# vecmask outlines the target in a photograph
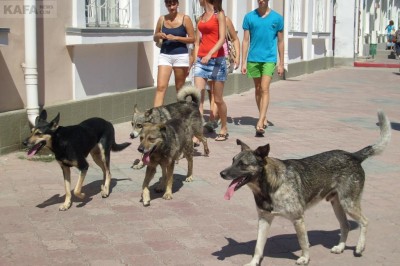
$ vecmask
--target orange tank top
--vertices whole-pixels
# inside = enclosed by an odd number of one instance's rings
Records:
[[[217,14],[215,14],[206,22],[200,21],[198,24],[198,28],[201,34],[201,39],[198,52],[198,57],[203,57],[207,55],[209,51],[213,48],[218,41],[219,37],[219,26]],[[219,57],[223,57],[224,55],[224,50],[222,45],[221,47],[217,52],[213,53],[211,57],[214,58]]]

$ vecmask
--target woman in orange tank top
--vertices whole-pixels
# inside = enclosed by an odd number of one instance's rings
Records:
[[[194,73],[194,82],[196,87],[201,90],[201,96],[200,111],[203,115],[203,109],[205,89],[208,80],[214,83],[214,98],[221,121],[221,126],[220,131],[215,140],[218,141],[223,141],[228,138],[227,119],[227,107],[224,101],[223,96],[224,83],[226,80],[227,75],[226,74],[227,70],[223,46],[226,34],[226,24],[225,15],[222,9],[222,0],[199,0],[200,5],[204,8],[205,11],[201,17],[197,25],[196,37],[194,53],[194,58],[196,58]]]

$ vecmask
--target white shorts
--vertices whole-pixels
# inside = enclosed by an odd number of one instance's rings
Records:
[[[175,67],[189,67],[189,54],[176,54],[172,55],[161,53],[160,52],[158,59],[158,65],[165,65]]]

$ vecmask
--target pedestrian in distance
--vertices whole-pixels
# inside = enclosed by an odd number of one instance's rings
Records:
[[[272,78],[276,69],[279,76],[283,77],[284,73],[284,33],[283,35],[284,24],[283,17],[268,6],[269,0],[258,0],[258,8],[246,14],[243,21],[243,26],[244,34],[242,44],[242,74],[247,74],[248,77],[253,79],[255,88],[255,96],[256,102],[259,112],[259,117],[256,126],[256,135],[260,136],[264,134],[268,124],[267,115],[267,111],[269,103],[270,95],[269,91]],[[277,50],[279,54],[279,62],[277,56]]]
[[[193,44],[195,40],[193,23],[190,17],[182,13],[178,12],[179,4],[179,0],[165,0],[165,5],[168,10],[168,14],[161,16],[158,20],[153,38],[155,42],[161,45],[161,48],[158,60],[157,89],[154,99],[154,108],[163,105],[165,95],[172,72],[174,71],[176,92],[178,92],[183,86],[189,73],[190,66],[194,62],[190,62],[189,57],[188,44]]]
[[[385,28],[385,29],[387,33],[387,48],[390,49],[394,50],[394,42],[395,32],[394,21],[392,20],[390,20],[388,25]]]

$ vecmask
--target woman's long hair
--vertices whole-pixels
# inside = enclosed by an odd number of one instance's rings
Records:
[[[207,2],[208,2],[214,6],[214,11],[217,12],[223,11],[222,6],[222,0],[207,0]]]

